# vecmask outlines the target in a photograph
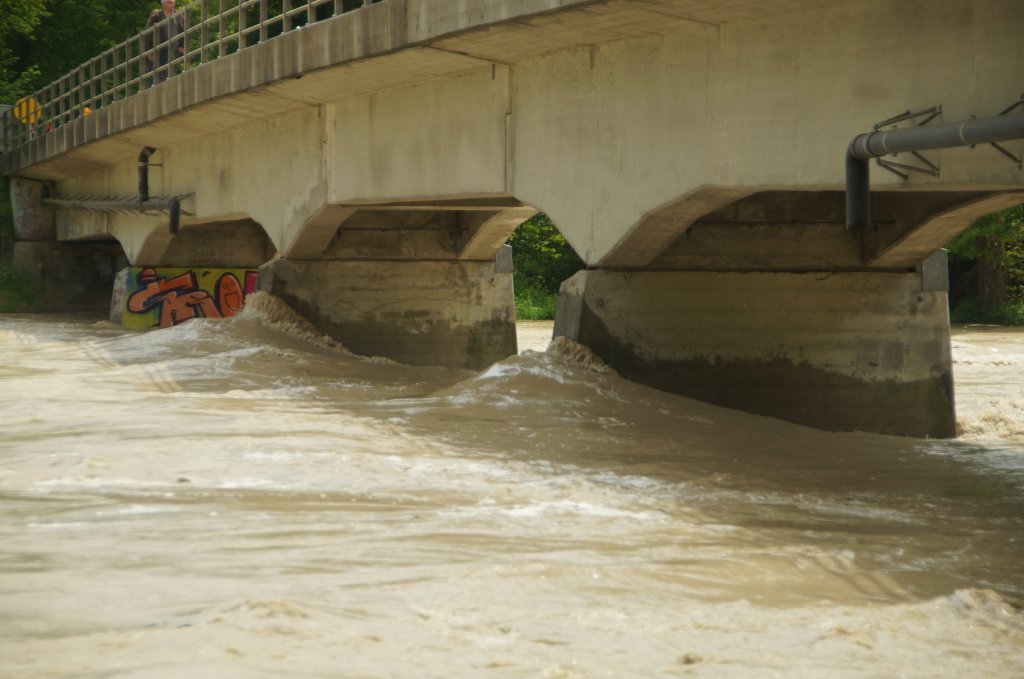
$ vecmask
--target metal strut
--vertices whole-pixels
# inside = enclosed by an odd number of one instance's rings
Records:
[[[886,170],[906,180],[910,178],[906,172],[914,172],[936,177],[940,177],[940,168],[916,151],[910,151],[924,166],[912,165],[876,158],[876,164]],[[927,116],[915,125],[921,128],[940,115],[942,111],[942,105],[937,105],[930,108],[916,112],[907,111],[901,114],[875,124],[873,129],[877,131],[886,126],[894,125],[900,122]]]
[[[138,157],[138,196],[134,199],[126,197],[107,198],[85,197],[46,197],[40,203],[45,207],[75,210],[107,212],[123,212],[133,214],[144,214],[165,213],[169,214],[169,231],[173,236],[178,233],[181,214],[191,215],[181,208],[181,201],[195,194],[192,193],[167,197],[151,197],[149,193],[148,170],[150,166],[149,157],[158,150],[148,146],[142,148]]]
[[[63,197],[59,196],[41,199],[42,207],[88,211],[128,213],[133,214],[148,214],[169,213],[172,201],[177,200],[178,202],[194,195],[190,193],[184,195],[168,197],[153,197],[143,203],[131,198],[122,197],[112,198],[82,197]],[[191,215],[188,211],[180,210],[182,214]]]
[[[1015,155],[997,142],[990,142],[990,145],[1003,155],[1009,159],[1017,165],[1018,169],[1024,169],[1024,163],[1022,163],[1022,158]],[[1024,94],[1022,94],[1019,100],[999,113],[1000,116],[1008,114],[1018,107],[1024,107]]]

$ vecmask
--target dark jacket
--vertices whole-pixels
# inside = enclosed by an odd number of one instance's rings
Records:
[[[150,50],[154,45],[158,47],[169,40],[167,47],[158,49],[157,54],[161,65],[165,65],[171,60],[180,56],[184,44],[185,16],[183,12],[175,11],[167,17],[164,16],[162,9],[156,9],[151,12],[147,21],[147,30],[144,37],[144,49]]]

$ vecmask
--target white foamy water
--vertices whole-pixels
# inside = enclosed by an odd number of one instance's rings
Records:
[[[826,432],[710,406],[624,381],[581,346],[561,341],[545,352],[550,325],[524,323],[521,336],[533,348],[479,372],[413,367],[350,355],[268,298],[260,296],[240,317],[142,333],[68,317],[0,316],[0,676],[5,677],[887,677],[1019,677],[1024,663],[1024,448],[1020,386],[1024,381],[1024,333],[960,328],[954,335],[961,441],[933,441]]]
[[[958,418],[958,428],[962,437],[980,440],[999,439],[1024,442],[1024,328],[1005,328],[994,326],[955,327],[952,335]]]

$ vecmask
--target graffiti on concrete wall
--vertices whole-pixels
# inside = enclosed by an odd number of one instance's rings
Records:
[[[121,325],[130,328],[170,327],[195,318],[226,318],[241,312],[245,297],[256,290],[257,271],[242,269],[208,269],[131,267],[123,278],[124,292],[119,294],[115,289],[115,298],[119,307],[122,303]]]

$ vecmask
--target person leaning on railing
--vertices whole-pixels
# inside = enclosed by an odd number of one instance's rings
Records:
[[[146,56],[146,72],[152,72],[154,68],[159,67],[157,78],[161,82],[167,79],[170,71],[168,64],[175,59],[184,54],[185,15],[175,9],[176,0],[162,0],[161,7],[152,11],[147,19],[147,30],[144,37],[144,47],[147,52],[156,45],[157,49]]]

